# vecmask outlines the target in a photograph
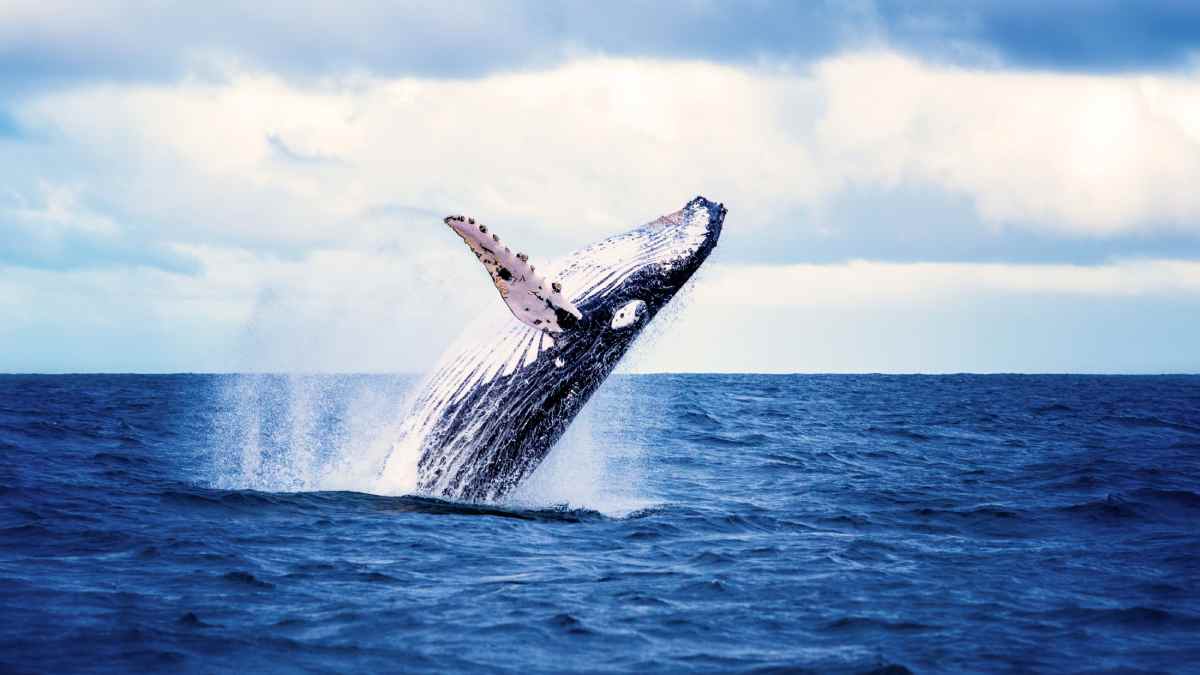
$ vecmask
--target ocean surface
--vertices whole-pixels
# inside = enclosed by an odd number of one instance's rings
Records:
[[[1200,376],[616,376],[608,382],[528,484],[502,504],[454,504],[418,496],[380,494],[379,467],[387,457],[414,378],[380,376],[0,376],[0,672],[448,672],[1200,672]]]

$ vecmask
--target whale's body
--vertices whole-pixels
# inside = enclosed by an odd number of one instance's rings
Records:
[[[479,328],[448,353],[426,382],[416,401],[409,431],[418,440],[417,487],[423,494],[457,500],[494,500],[505,495],[531,474],[649,322],[693,275],[718,242],[725,214],[725,207],[697,196],[682,209],[636,229],[595,243],[568,256],[543,272],[563,296],[557,301],[572,311],[572,317],[559,310],[564,326],[554,332],[508,316],[496,325]],[[539,308],[522,308],[509,270],[480,250],[468,241],[492,275],[514,314]],[[447,225],[466,225],[466,218],[447,218]],[[555,309],[550,298],[544,306],[549,313]],[[511,289],[497,274],[512,282]]]

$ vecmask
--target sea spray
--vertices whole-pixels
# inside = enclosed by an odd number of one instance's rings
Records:
[[[414,379],[410,376],[241,374],[222,377],[216,384],[215,396],[219,403],[213,424],[212,471],[211,482],[215,487],[283,492],[325,490],[343,490],[374,492],[379,466],[391,451]]]
[[[429,386],[428,375],[338,375],[250,373],[222,376],[213,383],[217,412],[212,421],[210,486],[225,489],[251,489],[269,492],[295,492],[340,490],[392,496],[420,494],[417,488],[418,461],[436,411],[417,395]],[[536,471],[516,491],[502,500],[501,505],[522,510],[556,507],[583,508],[617,517],[658,503],[644,484],[646,449],[621,430],[633,430],[660,412],[636,406],[630,378],[618,376],[604,384],[605,396],[590,401]],[[686,306],[691,294],[679,294],[625,358],[620,370],[635,370]],[[447,357],[475,341],[486,347],[479,327],[497,319],[499,312],[487,312],[465,330]]]
[[[419,377],[402,375],[298,375],[244,374],[219,377],[214,384],[215,410],[211,439],[212,474],[207,482],[218,489],[250,489],[268,492],[346,491],[392,496],[416,494],[417,462],[424,438],[420,421],[425,418],[420,402],[411,399],[422,383]],[[507,508],[534,509],[565,507],[619,516],[653,505],[656,501],[643,493],[645,449],[613,430],[637,425],[630,383],[620,378],[605,385],[608,395],[590,402],[542,465],[525,484],[499,504]]]
[[[647,465],[634,484],[666,504],[618,519],[588,511],[445,503],[438,500],[341,492],[258,493],[197,485],[212,459],[210,419],[233,419],[217,394],[237,384],[287,393],[290,379],[194,375],[0,376],[0,516],[3,526],[2,672],[275,671],[480,670],[524,672],[532,662],[566,672],[614,671],[1011,672],[1068,672],[1093,663],[1120,672],[1182,672],[1197,660],[1196,523],[1200,521],[1200,378],[1188,376],[617,375],[595,394],[592,406],[529,482],[567,487],[594,500],[592,487],[617,489],[627,474],[609,464],[595,481],[558,474],[557,462],[586,471],[588,451],[606,459],[631,448]],[[386,401],[393,377],[348,378],[314,387],[342,392],[347,420],[375,415],[353,390],[362,383]],[[263,404],[258,448],[247,454],[271,465],[271,439],[266,402],[246,392],[250,406]],[[724,645],[721,634],[737,642],[734,656],[713,653]],[[242,446],[230,446],[230,463],[240,471]],[[276,407],[283,421],[299,404]],[[548,496],[547,507],[573,500]]]
[[[609,380],[604,387],[604,395],[595,397],[587,405],[537,470],[502,503],[515,508],[544,508],[548,506],[597,511],[611,517],[621,517],[653,506],[661,502],[650,495],[644,480],[647,449],[641,444],[629,441],[629,435],[620,431],[638,427],[638,412],[629,378],[617,377]]]
[[[399,375],[338,375],[246,373],[219,377],[213,386],[217,413],[212,421],[212,470],[208,484],[223,489],[251,489],[269,492],[294,492],[341,490],[391,496],[417,494],[417,464],[436,411],[417,395],[427,388],[429,376]],[[539,468],[516,491],[502,500],[502,505],[517,509],[556,507],[583,508],[617,517],[658,503],[645,484],[646,449],[621,430],[633,430],[661,412],[636,405],[630,378],[616,377],[604,384],[605,395],[589,402]],[[684,289],[625,357],[620,371],[635,370],[687,305],[691,295]],[[480,326],[495,319],[499,312],[484,312],[446,353],[459,353],[467,342],[480,342]]]

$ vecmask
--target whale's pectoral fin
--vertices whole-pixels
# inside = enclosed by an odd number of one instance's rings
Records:
[[[557,333],[574,326],[583,315],[567,298],[558,282],[548,281],[536,272],[525,254],[513,252],[482,224],[462,216],[449,216],[443,220],[464,240],[487,270],[505,303],[516,318],[528,325],[548,332]]]

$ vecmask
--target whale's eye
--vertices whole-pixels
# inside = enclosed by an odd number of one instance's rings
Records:
[[[645,303],[640,300],[633,300],[622,306],[614,312],[611,324],[611,328],[616,329],[623,328],[637,323],[641,317],[645,312]]]

